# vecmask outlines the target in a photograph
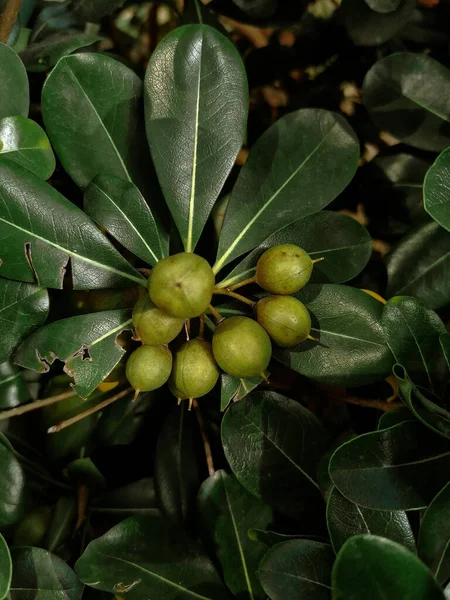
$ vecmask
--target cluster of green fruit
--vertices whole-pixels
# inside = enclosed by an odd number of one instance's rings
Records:
[[[148,284],[149,295],[137,302],[133,312],[133,323],[136,338],[143,344],[131,354],[126,365],[127,379],[137,392],[155,390],[167,382],[171,391],[179,400],[199,398],[213,389],[221,370],[235,377],[264,376],[272,354],[272,341],[282,347],[294,346],[310,337],[311,320],[307,309],[300,301],[290,295],[304,287],[310,278],[314,262],[304,250],[292,244],[271,247],[258,260],[255,277],[225,289],[216,289],[214,273],[205,259],[193,253],[180,253],[161,260],[150,273]],[[210,304],[214,293],[226,294],[249,304],[254,308],[256,320],[249,317],[237,316],[224,319]],[[201,323],[198,337],[187,341],[172,354],[168,346],[180,333],[188,319],[200,317]],[[256,283],[271,295],[254,302],[238,294],[234,290],[250,283]],[[211,344],[203,338],[203,318],[208,309],[217,321]]]

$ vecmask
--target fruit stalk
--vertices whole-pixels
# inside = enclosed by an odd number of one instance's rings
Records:
[[[209,476],[211,477],[215,475],[215,469],[213,460],[211,446],[208,437],[206,433],[206,429],[205,424],[198,401],[194,398],[193,403],[194,409],[196,414],[201,434],[203,442],[205,453]]]
[[[78,394],[72,390],[60,394],[43,399],[38,400],[28,404],[22,405],[17,407],[0,413],[0,420],[8,419],[8,418],[21,415],[27,412],[41,408],[75,396]]]
[[[243,296],[232,291],[228,288],[227,289],[223,289],[215,288],[213,292],[214,294],[221,295],[225,295],[229,296],[246,304],[252,307],[253,308],[255,304],[255,302]]]

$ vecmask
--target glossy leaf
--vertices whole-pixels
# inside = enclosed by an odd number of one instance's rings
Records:
[[[19,522],[23,514],[25,503],[25,476],[21,465],[9,447],[0,442],[0,471],[2,475],[3,484],[0,489],[0,531]]]
[[[368,6],[373,10],[380,13],[389,13],[397,9],[400,4],[401,0],[365,0]]]
[[[334,560],[334,553],[330,545],[306,539],[300,539],[283,542],[270,549],[261,562],[259,573],[261,583],[267,595],[273,600],[319,600],[329,600],[331,596],[331,570]]]
[[[427,173],[424,183],[424,198],[425,208],[432,218],[450,232],[450,201],[449,197],[450,179],[450,149],[446,148],[438,157]]]
[[[86,289],[129,286],[131,281],[145,285],[145,281],[139,274],[119,253],[86,215],[49,185],[21,167],[8,161],[8,165],[0,163],[0,237],[9,241],[2,245],[1,254],[0,276],[27,282],[34,282],[36,278],[42,287],[62,288],[68,261],[71,260],[71,276],[74,289]]]
[[[117,338],[123,330],[132,329],[130,311],[123,310],[105,311],[63,319],[52,323],[42,328],[29,337],[19,348],[15,357],[15,362],[20,365],[39,372],[47,372],[50,366],[57,358],[65,363],[64,371],[74,379],[74,388],[81,397],[87,398],[114,368],[124,355],[124,350],[117,342]]]
[[[153,266],[164,256],[157,226],[151,211],[140,191],[133,183],[109,174],[98,175],[90,184],[85,191],[84,200],[84,210],[93,220],[103,227],[118,241],[126,248],[146,262]]]
[[[82,53],[62,58],[53,70],[44,85],[42,95],[42,111],[46,129],[56,153],[65,169],[76,183],[83,188],[98,174],[106,172],[136,183],[140,188],[148,170],[149,156],[147,151],[140,111],[142,83],[134,72],[115,59],[95,53]]]
[[[411,552],[399,544],[382,537],[371,535],[358,535],[348,540],[339,553],[333,568],[332,576],[333,600],[361,600],[361,590],[364,590],[364,598],[368,600],[395,600],[399,598],[413,598],[431,600],[444,600],[443,593],[424,564]]]
[[[4,599],[8,594],[11,582],[12,574],[12,564],[10,552],[7,544],[3,536],[0,533],[0,599]]]
[[[363,88],[365,104],[372,118],[380,129],[388,132],[402,141],[416,147],[437,152],[443,150],[450,142],[450,71],[435,60],[423,54],[402,52],[387,56],[376,63],[366,75]]]
[[[22,376],[22,371],[15,366],[12,362],[5,362],[0,364],[0,410],[9,409],[29,401],[29,394],[25,383]]]
[[[274,348],[274,355],[277,360],[310,378],[332,385],[341,385],[356,386],[380,380],[388,374],[394,360],[384,339],[382,326],[380,321],[383,308],[383,304],[360,290],[346,286],[330,284],[321,285],[309,285],[296,295],[308,308],[312,321],[311,336],[319,338],[318,342],[306,340],[295,347],[287,349]]]
[[[272,235],[239,263],[227,276],[225,280],[219,283],[217,287],[226,287],[248,278],[254,276],[258,259],[267,248],[279,244],[296,244],[308,252],[313,259],[325,257],[325,260],[315,264],[310,282],[314,283],[325,282],[340,283],[353,278],[362,270],[369,260],[372,249],[372,244],[370,236],[366,229],[354,219],[341,213],[323,211],[295,222]]]
[[[434,222],[430,222],[423,225],[404,237],[387,258],[388,285],[387,290],[387,296],[402,295],[416,296],[432,309],[437,309],[447,304],[450,299],[450,277],[449,273],[450,257],[450,233]]]
[[[129,516],[146,515],[160,516],[155,490],[154,481],[150,478],[144,478],[139,480],[112,490],[107,490],[93,499],[90,506],[91,512],[116,515],[122,519]]]
[[[44,324],[49,312],[49,299],[47,291],[35,285],[0,278],[0,326],[2,333],[2,337],[0,345],[0,363],[7,361],[18,344],[35,329]]]
[[[75,569],[81,581],[94,588],[117,594],[125,590],[128,600],[147,600],[152,597],[162,600],[174,600],[178,598],[201,600],[226,600],[228,596],[214,567],[200,543],[193,540],[181,530],[173,530],[162,517],[132,517],[123,521],[101,537],[91,542],[77,563]]]
[[[27,116],[29,109],[29,90],[27,73],[22,62],[14,50],[5,44],[0,43],[0,78],[3,90],[7,90],[7,93],[2,93],[0,100],[0,118],[18,115]]]
[[[386,429],[361,435],[339,447],[332,457],[329,468],[331,479],[341,494],[351,501],[361,506],[381,510],[414,510],[426,507],[436,494],[448,481],[447,472],[450,465],[450,442],[442,437],[436,435],[416,421],[407,421]]]
[[[100,20],[122,6],[125,0],[72,0],[72,7],[74,12],[81,20],[85,21],[96,22]]]
[[[160,432],[157,444],[155,459],[155,484],[159,505],[164,514],[176,525],[188,524],[195,511],[196,496],[202,479],[197,458],[196,445],[199,435],[195,415],[189,411],[187,402],[183,402],[179,407],[173,402],[173,407]]]
[[[56,598],[63,600],[81,600],[84,587],[68,564],[57,556],[41,548],[33,547],[18,547],[11,550],[13,565],[13,573],[10,592],[11,600],[32,600]]]
[[[384,412],[380,417],[377,429],[379,430],[386,429],[403,422],[408,421],[414,421],[414,417],[410,410],[406,407],[401,407]]]
[[[440,336],[440,344],[449,369],[450,369],[450,333],[444,333],[444,334]]]
[[[53,173],[55,166],[55,159],[47,136],[43,130],[37,123],[22,116],[18,115],[13,117],[7,117],[0,120],[0,161],[7,159],[16,163],[22,166],[44,180],[48,179]]]
[[[382,536],[398,543],[415,552],[416,546],[413,532],[406,513],[402,511],[375,510],[359,506],[348,500],[334,487],[331,492],[327,505],[327,524],[331,542],[336,553],[340,550],[344,543],[353,536],[361,534],[370,534]]]
[[[58,553],[58,551],[63,545],[67,538],[69,538],[75,525],[77,509],[77,503],[75,497],[65,496],[61,496],[58,500],[53,511],[46,533],[44,540],[43,545],[49,552]]]
[[[348,184],[356,171],[359,155],[359,145],[354,133],[343,117],[331,112],[315,109],[303,109],[284,116],[268,129],[254,145],[241,171],[230,198],[219,240],[218,254],[214,269],[216,273],[224,266],[237,257],[259,245],[271,235],[301,218],[317,212],[331,202]]]
[[[234,377],[226,373],[222,373],[221,376],[221,406],[220,404],[221,411],[224,411],[232,401],[235,402],[240,401],[262,382],[263,378],[260,376],[249,378],[240,378]]]
[[[37,15],[30,38],[30,43],[41,41],[47,38],[55,32],[68,29],[77,25],[78,20],[71,10],[71,0],[64,0],[64,1],[48,5],[47,2]]]
[[[241,148],[245,132],[248,107],[248,92],[245,71],[239,54],[230,41],[216,30],[206,25],[187,25],[173,31],[160,43],[150,59],[145,81],[146,129],[153,160],[165,198],[181,236],[186,251],[193,251],[212,208]]]
[[[103,411],[96,430],[96,435],[101,442],[107,446],[124,445],[132,443],[137,435],[144,425],[146,417],[153,404],[157,402],[159,393],[156,391],[153,393],[140,393],[136,402],[132,402],[134,392],[115,402]]]
[[[252,527],[266,528],[271,522],[273,517],[271,508],[257,499],[242,486],[233,475],[228,475],[224,470],[219,470],[205,481],[199,491],[198,502],[200,516],[220,563],[226,584],[235,597],[245,600],[266,599],[258,579],[257,573],[259,564],[267,549],[265,545],[250,539],[247,531]]]
[[[81,32],[76,30],[65,29],[45,37],[42,41],[29,44],[20,54],[20,57],[24,63],[27,70],[31,72],[43,72],[54,66],[60,58],[68,55],[82,47],[89,46],[102,39],[99,35]]]
[[[297,519],[305,508],[315,503],[320,503],[320,494],[318,485],[315,480],[315,467],[325,448],[327,437],[319,421],[311,412],[301,405],[281,395],[271,392],[254,392],[243,400],[231,405],[225,414],[222,423],[222,442],[226,457],[234,474],[242,485],[257,497],[281,512]]]

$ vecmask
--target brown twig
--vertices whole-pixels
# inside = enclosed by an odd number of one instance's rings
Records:
[[[81,526],[85,519],[88,504],[89,496],[89,489],[85,484],[80,484],[77,488],[77,520],[75,528],[77,531]]]
[[[226,295],[231,297],[252,307],[252,308],[257,304],[253,301],[245,297],[230,290],[230,288],[224,289],[215,288],[213,293],[219,295]]]
[[[18,16],[21,6],[22,0],[7,0],[6,5],[2,13],[0,13],[0,42],[7,43],[10,35]]]
[[[198,337],[199,339],[203,339],[204,337],[205,319],[205,315],[206,314],[202,313],[199,318],[199,330]]]
[[[212,454],[211,447],[208,437],[206,433],[206,429],[205,422],[201,413],[200,407],[198,403],[197,399],[193,399],[193,404],[194,408],[197,418],[203,442],[205,453],[208,470],[209,474],[211,477],[215,475],[215,471]]]
[[[390,402],[379,400],[363,399],[355,397],[347,396],[345,398],[345,402],[352,404],[370,408],[374,408],[386,412],[404,406],[402,402]]]
[[[208,309],[211,313],[216,321],[217,324],[220,324],[224,319],[220,313],[210,304],[208,307]]]
[[[17,407],[0,413],[0,420],[7,419],[11,417],[18,416],[27,412],[41,408],[78,395],[72,390],[60,394],[43,399],[38,400],[28,404],[22,405]]]

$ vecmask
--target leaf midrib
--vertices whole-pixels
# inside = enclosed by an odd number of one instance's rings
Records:
[[[35,295],[46,291],[43,289],[39,289],[37,290],[36,290],[30,294],[17,300],[6,306],[2,308],[0,308],[0,313],[1,313],[6,310],[8,310],[13,306],[19,303],[27,301]]]
[[[291,573],[288,573],[284,571],[277,570],[265,568],[260,569],[262,572],[271,573],[279,575],[282,575],[303,581],[316,585],[323,587],[330,590],[333,588],[316,580],[312,580],[305,576]]]
[[[349,335],[331,331],[325,330],[321,328],[320,329],[312,327],[311,330],[320,334],[326,333],[324,334],[332,335],[349,339],[364,343],[370,344],[382,347],[386,346],[385,345],[384,343],[375,342],[373,341],[361,338],[357,338]]]
[[[401,288],[397,291],[396,295],[402,295],[402,292],[412,286],[415,282],[421,278],[430,271],[434,269],[440,263],[444,261],[449,259],[450,253],[448,252],[442,256],[425,269],[420,273]]]
[[[437,455],[432,456],[424,459],[412,461],[407,463],[389,464],[376,465],[368,467],[360,467],[352,469],[346,468],[342,468],[336,469],[336,472],[342,473],[351,472],[359,472],[375,470],[392,469],[417,465],[422,464],[450,456],[450,451]]]

